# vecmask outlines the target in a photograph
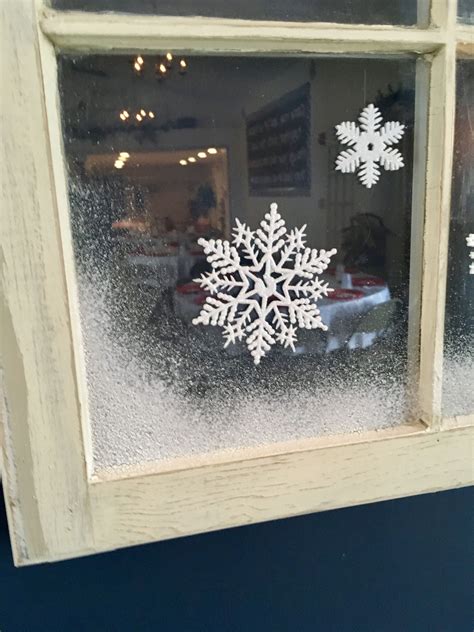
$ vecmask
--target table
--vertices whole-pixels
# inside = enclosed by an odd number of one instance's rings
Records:
[[[391,297],[389,288],[385,282],[370,275],[358,273],[352,275],[354,283],[364,282],[367,278],[377,285],[358,285],[356,289],[362,292],[363,296],[347,300],[339,300],[327,298],[323,298],[318,301],[318,305],[323,323],[328,326],[327,335],[322,336],[315,335],[315,330],[310,331],[298,329],[298,341],[296,349],[296,353],[328,353],[346,346],[350,349],[365,348],[373,344],[381,332],[374,332],[358,333],[351,336],[359,319],[375,305],[389,301]],[[199,315],[202,305],[196,302],[198,296],[203,301],[203,294],[183,294],[174,289],[174,301],[175,313],[187,324],[191,326],[192,320]],[[321,277],[332,288],[338,288],[339,284],[334,275],[326,274]],[[226,350],[235,353],[234,345],[229,345]]]
[[[163,289],[176,287],[177,282],[181,278],[188,277],[193,266],[197,260],[203,259],[203,254],[187,254],[145,255],[139,254],[126,256],[128,265],[137,268],[137,282],[143,285]]]

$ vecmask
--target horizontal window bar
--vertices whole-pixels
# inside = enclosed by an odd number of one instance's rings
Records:
[[[59,12],[47,10],[40,20],[42,30],[56,46],[71,50],[106,51],[159,50],[166,48],[183,51],[199,51],[205,53],[223,52],[242,53],[252,52],[331,53],[393,53],[400,52],[429,53],[443,45],[447,38],[445,30],[432,28],[428,29],[379,25],[357,25],[318,23],[284,23],[196,17],[189,18],[77,12]]]

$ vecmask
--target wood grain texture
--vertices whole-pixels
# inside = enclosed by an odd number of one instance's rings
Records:
[[[426,176],[425,223],[423,251],[420,357],[420,380],[419,401],[421,418],[434,429],[441,424],[443,355],[444,351],[444,325],[450,215],[452,169],[455,115],[456,46],[455,39],[456,17],[456,2],[446,4],[446,30],[448,37],[446,44],[432,57],[431,65],[428,115],[428,138]]]
[[[24,563],[61,555],[70,555],[89,548],[92,536],[73,357],[70,323],[47,129],[38,45],[38,35],[34,3],[28,0],[3,3],[3,31],[2,106],[3,120],[1,279],[1,352],[3,368],[3,408],[4,440],[3,451],[5,490],[16,563]]]
[[[418,434],[265,457],[258,459],[205,466],[172,472],[93,484],[90,490],[98,548],[113,548],[279,518],[351,505],[371,502],[472,484],[473,470],[474,429],[472,426],[439,433],[426,430]]]
[[[431,52],[446,41],[443,30],[438,28],[426,29],[389,26],[369,26],[322,23],[274,22],[196,17],[173,17],[109,13],[93,14],[86,12],[59,12],[46,10],[41,20],[41,27],[46,35],[58,46],[64,49],[98,51],[139,51],[171,49],[175,51],[196,51],[207,53],[292,52],[350,53],[357,52],[371,53],[378,52]]]

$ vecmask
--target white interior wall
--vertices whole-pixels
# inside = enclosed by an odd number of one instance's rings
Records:
[[[397,60],[362,58],[273,59],[221,58],[190,58],[189,73],[184,77],[175,76],[162,83],[146,77],[138,79],[124,65],[124,58],[109,58],[105,61],[106,77],[92,77],[78,72],[73,90],[86,102],[85,114],[88,124],[99,126],[117,122],[118,113],[123,107],[153,109],[157,122],[192,116],[197,120],[197,127],[157,132],[155,138],[137,140],[136,136],[118,131],[107,141],[115,151],[133,152],[215,146],[228,148],[230,207],[231,220],[237,216],[256,226],[272,200],[276,201],[291,225],[307,224],[308,242],[317,247],[340,247],[340,228],[348,223],[351,215],[368,211],[378,213],[397,236],[402,233],[404,179],[410,176],[405,170],[383,174],[378,184],[370,191],[360,184],[355,175],[334,174],[334,155],[342,148],[337,142],[334,131],[336,124],[344,120],[356,120],[363,106],[375,99],[379,90],[386,92],[389,84],[396,88],[402,82],[405,88],[413,88],[414,78],[407,65]],[[311,194],[306,197],[253,197],[248,194],[245,117],[309,81],[311,85]],[[393,237],[388,243],[391,259],[396,263],[403,256],[403,242]],[[104,143],[75,142],[75,152],[87,153],[104,150]],[[346,205],[331,197],[327,182],[331,176],[339,199],[346,188]],[[321,134],[325,139],[325,144],[320,144]]]

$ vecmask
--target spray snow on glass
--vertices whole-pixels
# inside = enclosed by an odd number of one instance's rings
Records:
[[[356,172],[362,184],[369,189],[379,181],[380,173],[379,163],[387,171],[396,171],[404,166],[403,157],[397,149],[389,147],[399,142],[404,133],[405,126],[398,122],[390,121],[381,126],[382,116],[378,108],[370,103],[362,112],[359,118],[360,126],[353,122],[343,122],[336,126],[336,134],[339,141],[343,144],[349,145],[350,149],[342,151],[336,159],[336,169],[344,173],[352,173]]]
[[[324,272],[336,250],[318,250],[305,247],[305,226],[287,231],[285,221],[278,212],[276,203],[272,203],[259,228],[255,232],[237,219],[232,241],[200,238],[198,243],[203,247],[212,271],[204,273],[195,281],[212,296],[207,297],[200,314],[192,323],[224,327],[225,348],[231,343],[244,340],[257,366],[275,342],[295,351],[294,345],[297,340],[296,328],[328,330],[321,319],[316,303],[318,299],[332,291],[318,276]]]
[[[466,238],[466,240],[468,248],[470,248],[474,249],[474,233],[470,233]],[[474,275],[474,250],[471,250],[469,254],[470,259],[473,260],[469,265],[469,270],[470,274]]]

